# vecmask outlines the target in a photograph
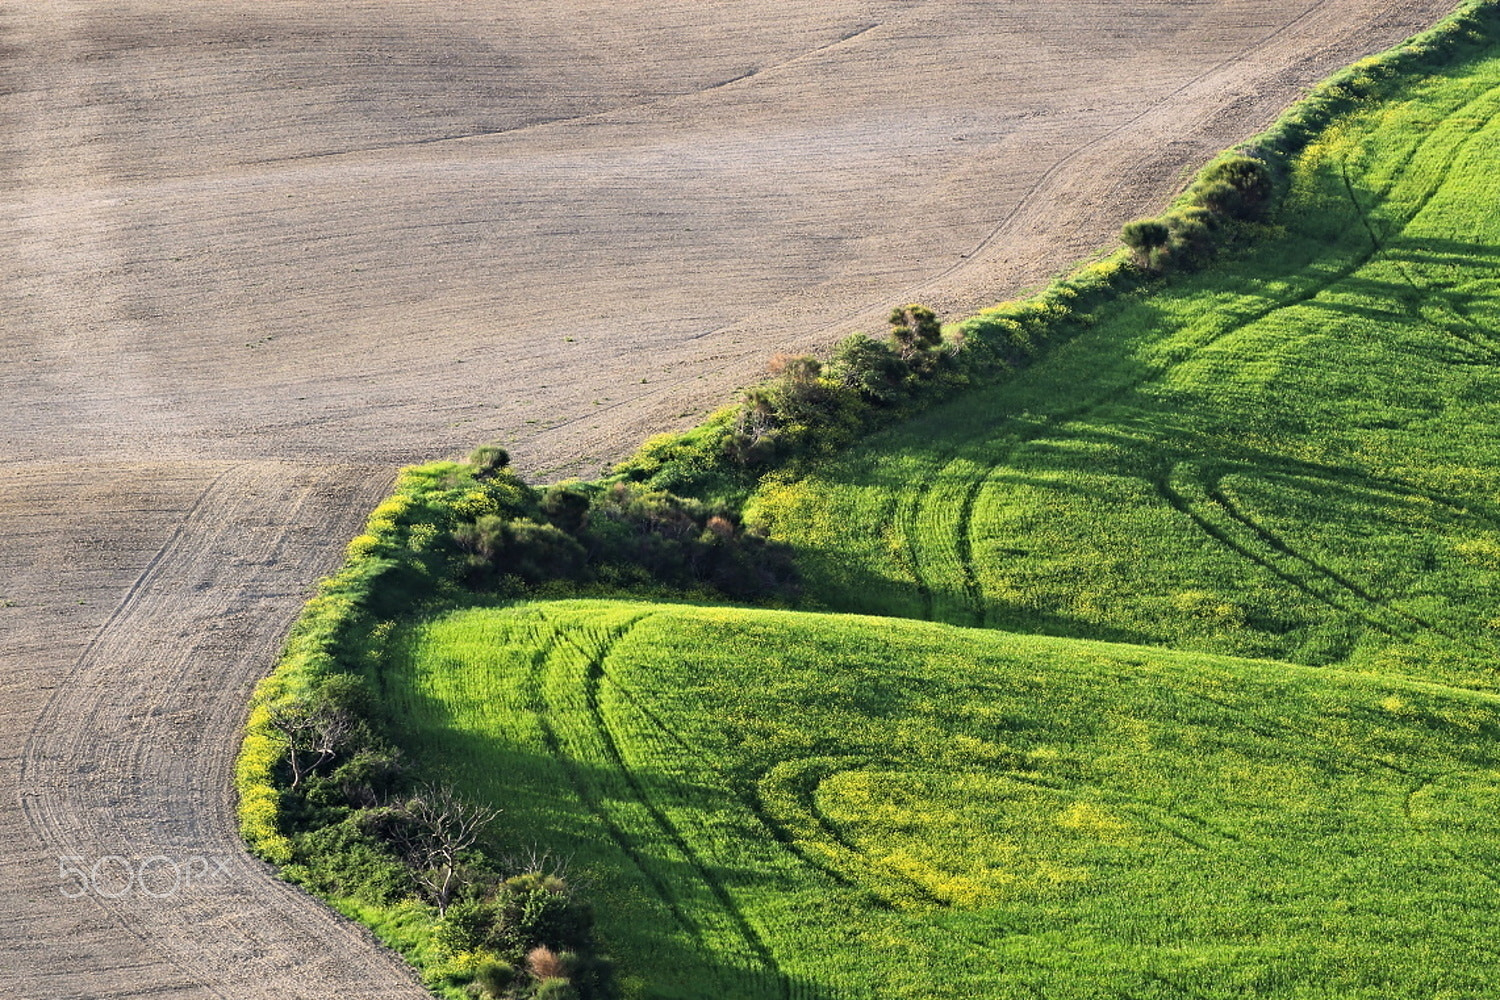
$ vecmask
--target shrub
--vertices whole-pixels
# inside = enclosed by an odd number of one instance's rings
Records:
[[[575,535],[583,528],[592,500],[590,492],[579,481],[566,481],[552,486],[545,492],[541,504],[541,510],[551,523],[563,531]]]
[[[472,952],[482,947],[495,919],[494,908],[487,904],[472,900],[463,900],[450,904],[437,928],[436,937],[439,943],[453,953]]]
[[[513,575],[532,585],[553,579],[576,580],[583,569],[586,558],[585,549],[571,535],[552,524],[522,518],[511,521],[507,526],[508,540],[500,559],[500,569],[508,575]]]
[[[1161,255],[1169,243],[1171,232],[1170,228],[1159,219],[1144,219],[1128,223],[1121,229],[1121,239],[1131,251],[1137,266],[1149,270],[1161,270]]]
[[[541,980],[534,995],[539,1000],[581,1000],[580,995],[568,979],[560,977],[553,977]]]
[[[1163,217],[1170,234],[1165,254],[1171,265],[1180,270],[1191,270],[1207,263],[1214,253],[1215,217],[1205,209],[1188,207],[1169,213]]]
[[[518,958],[540,948],[586,951],[592,948],[594,917],[592,909],[582,900],[575,897],[567,883],[559,876],[531,872],[505,880],[497,890],[494,901],[495,919],[486,944],[500,954]]]
[[[559,955],[545,945],[540,945],[529,950],[526,956],[526,967],[538,981],[545,981],[549,979],[566,978],[566,968]]]
[[[493,444],[479,447],[469,456],[469,464],[473,467],[475,478],[479,479],[491,476],[508,466],[510,461],[510,457],[508,451],[502,447]]]
[[[1263,218],[1272,203],[1275,187],[1271,166],[1261,157],[1238,154],[1220,159],[1209,165],[1173,208],[1160,217],[1133,221],[1121,228],[1121,241],[1130,249],[1135,265],[1144,270],[1156,272],[1193,270],[1206,264],[1215,255],[1216,243],[1235,235],[1234,223],[1254,221]]]
[[[503,961],[491,960],[480,965],[476,971],[475,981],[491,998],[501,998],[511,989],[518,976],[518,972],[514,966]]]
[[[847,337],[836,346],[826,370],[830,380],[840,387],[851,391],[868,403],[877,406],[888,406],[900,397],[902,385],[908,370],[897,355],[886,346],[861,333],[855,333]]]
[[[359,899],[378,904],[393,903],[406,895],[410,879],[405,866],[386,844],[364,827],[361,816],[355,814],[336,824],[307,831],[295,836],[296,856],[300,860],[301,883],[310,890],[328,896]]]
[[[912,303],[893,309],[888,319],[891,329],[891,340],[902,361],[910,362],[916,356],[938,346],[941,342],[941,327],[935,313],[929,308],[920,304]]]
[[[1189,191],[1189,199],[1217,214],[1239,220],[1254,220],[1262,217],[1269,206],[1273,190],[1271,172],[1266,162],[1259,158],[1235,154],[1211,164]]]

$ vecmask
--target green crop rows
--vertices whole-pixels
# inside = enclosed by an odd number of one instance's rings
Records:
[[[1398,100],[1367,104],[1319,134],[1295,163],[1286,200],[1258,240],[1207,270],[1107,304],[1089,328],[1001,387],[978,389],[827,460],[767,478],[746,514],[796,551],[813,613],[618,601],[542,600],[432,611],[393,627],[379,680],[408,752],[433,774],[502,809],[493,840],[562,859],[597,902],[601,931],[629,996],[759,998],[1488,997],[1500,983],[1493,926],[1500,883],[1500,674],[1500,59],[1484,59],[1409,87]]]

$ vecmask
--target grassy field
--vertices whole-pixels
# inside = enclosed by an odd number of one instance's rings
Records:
[[[419,622],[396,636],[388,700],[416,756],[445,763],[445,779],[503,808],[495,838],[519,851],[542,843],[589,885],[629,983],[657,997],[1423,997],[1484,995],[1496,957],[1490,923],[1500,829],[1496,748],[1500,698],[1331,670],[886,619],[622,602],[560,601],[454,611]]]
[[[1500,587],[1500,297],[1496,296],[1500,250],[1500,180],[1495,151],[1500,135],[1500,63],[1490,60],[1413,88],[1405,100],[1371,108],[1328,131],[1301,158],[1277,225],[1254,251],[1155,293],[1124,302],[1022,379],[966,398],[875,438],[807,476],[768,483],[754,502],[757,517],[801,551],[810,591],[827,608],[1349,667],[1493,690],[1500,624],[1494,597]]]

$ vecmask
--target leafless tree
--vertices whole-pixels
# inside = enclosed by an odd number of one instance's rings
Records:
[[[402,805],[400,812],[406,822],[401,838],[401,846],[413,868],[415,878],[444,914],[460,884],[458,877],[461,853],[474,845],[487,826],[499,813],[494,809],[464,801],[451,786],[427,785]]]
[[[356,727],[355,719],[347,712],[327,704],[305,704],[299,703],[272,710],[270,723],[282,736],[292,774],[292,788],[297,788],[303,778],[337,755]]]

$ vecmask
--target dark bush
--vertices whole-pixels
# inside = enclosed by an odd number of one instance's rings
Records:
[[[341,822],[300,833],[295,839],[298,857],[305,862],[298,870],[302,884],[314,892],[333,897],[358,898],[379,904],[393,903],[409,892],[410,878],[405,865],[386,843],[365,828],[359,815],[355,814]]]
[[[910,370],[887,345],[880,343],[861,333],[854,333],[838,343],[826,369],[829,379],[837,385],[852,392],[872,406],[888,406],[900,398],[903,383]]]
[[[538,1000],[583,1000],[581,995],[569,979],[560,977],[552,977],[540,981],[534,996]]]
[[[1171,235],[1171,229],[1159,219],[1144,219],[1128,223],[1121,229],[1121,239],[1132,252],[1137,266],[1149,270],[1161,270],[1161,255],[1168,245]]]
[[[336,789],[343,803],[355,808],[367,808],[375,805],[389,797],[402,779],[404,768],[398,751],[372,744],[350,754],[330,772],[326,785]]]
[[[577,535],[583,527],[592,501],[590,492],[578,481],[569,481],[552,485],[542,497],[541,511],[553,525],[570,534]]]
[[[1211,165],[1190,191],[1190,198],[1214,213],[1237,220],[1253,220],[1261,218],[1269,206],[1274,188],[1270,167],[1261,159],[1242,155],[1225,158]]]
[[[1164,258],[1176,270],[1191,270],[1206,264],[1215,252],[1216,219],[1207,209],[1189,207],[1169,213],[1164,219],[1170,235]]]
[[[476,972],[475,981],[488,996],[497,1000],[505,996],[518,979],[518,970],[509,963],[498,961],[488,961],[479,966]]]
[[[508,466],[511,459],[507,450],[497,445],[485,445],[476,449],[469,457],[469,464],[473,467],[475,478],[480,479],[491,476]]]
[[[539,523],[525,518],[509,522],[507,544],[499,559],[499,569],[504,574],[518,577],[528,584],[534,585],[551,580],[577,580],[584,569],[586,554],[582,545],[568,533],[549,523]]]
[[[453,532],[453,539],[461,550],[477,558],[481,565],[491,565],[505,548],[508,540],[506,519],[496,514],[486,514],[471,522],[458,525]]]
[[[486,903],[473,900],[461,900],[448,906],[438,926],[436,936],[439,943],[453,952],[472,951],[482,947],[495,919],[494,908]]]
[[[563,878],[538,872],[531,872],[508,879],[497,889],[493,903],[494,921],[485,943],[499,954],[519,960],[535,948],[544,947],[551,950],[592,951],[593,945],[594,913],[586,902],[576,897]]]
[[[915,357],[938,346],[941,342],[941,326],[934,312],[924,305],[913,303],[893,309],[888,319],[891,330],[891,341],[901,360],[909,363]]]

